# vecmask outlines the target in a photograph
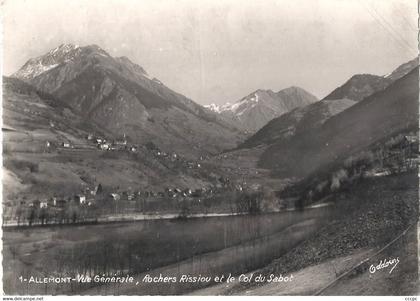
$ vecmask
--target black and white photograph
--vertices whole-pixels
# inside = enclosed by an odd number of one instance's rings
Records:
[[[1,241],[2,245],[2,300],[58,300],[59,296],[127,298],[131,296],[317,296],[400,296],[398,300],[415,301],[419,292],[419,105],[419,2],[413,0],[17,0],[1,0],[2,171]]]

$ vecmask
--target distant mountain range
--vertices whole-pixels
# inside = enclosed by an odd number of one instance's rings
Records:
[[[260,158],[259,165],[276,170],[276,174],[288,177],[293,176],[301,177],[309,174],[318,168],[329,164],[340,158],[345,158],[353,153],[364,150],[371,145],[405,130],[418,130],[418,98],[419,90],[418,67],[392,84],[385,89],[370,96],[338,114],[330,118],[319,127],[310,129],[301,135],[296,136],[288,140],[278,140],[269,147]]]
[[[326,99],[301,107],[296,108],[270,121],[258,131],[249,137],[235,149],[222,154],[213,160],[213,164],[218,164],[232,170],[236,166],[245,166],[254,172],[249,173],[248,180],[253,182],[257,176],[268,172],[278,180],[275,185],[279,190],[284,181],[291,181],[306,177],[326,168],[336,161],[369,149],[373,144],[383,141],[401,133],[415,132],[418,127],[418,61],[415,59],[400,66],[388,75],[383,77],[388,85],[382,85],[380,90],[364,98],[358,97],[335,99]],[[358,79],[366,78],[368,86],[370,78],[380,78],[373,76],[362,76]],[[349,81],[342,86],[351,87]],[[269,180],[257,179],[268,184]],[[337,92],[337,97],[350,95],[344,93],[339,96]]]
[[[418,124],[418,67],[414,67],[409,73],[392,82],[385,88],[357,102],[355,100],[345,99],[332,100],[326,99],[303,108],[296,109],[271,121],[257,133],[246,140],[239,148],[243,149],[264,146],[263,152],[260,156],[258,166],[272,170],[280,177],[304,177],[322,166],[325,166],[338,159],[360,151],[381,140],[408,129],[416,131]]]
[[[254,147],[263,144],[268,145],[280,139],[285,139],[302,133],[310,129],[318,127],[331,117],[343,111],[369,96],[383,90],[397,80],[403,77],[418,66],[418,59],[416,58],[400,66],[387,76],[379,76],[367,74],[359,74],[352,77],[344,84],[332,92],[322,100],[303,107],[296,108],[272,120],[241,144],[238,148],[245,148]]]
[[[116,136],[120,136],[124,134],[134,141],[143,143],[152,142],[164,149],[181,151],[187,154],[202,154],[219,152],[225,149],[234,147],[243,137],[241,132],[218,115],[205,109],[186,97],[168,88],[156,78],[151,78],[143,68],[124,57],[115,58],[99,47],[95,45],[80,47],[76,45],[64,44],[37,58],[31,59],[12,76],[27,82],[38,89],[49,93],[70,107],[86,121],[93,122]]]
[[[336,160],[363,150],[376,142],[404,130],[418,127],[418,60],[416,59],[402,65],[386,76],[363,74],[355,75],[320,101],[314,96],[299,87],[292,87],[276,92],[269,90],[257,90],[233,104],[201,106],[184,96],[170,89],[157,79],[152,77],[140,66],[123,57],[113,57],[96,45],[80,47],[66,43],[40,57],[31,59],[10,78],[4,77],[4,127],[9,138],[5,147],[5,152],[44,153],[46,142],[59,143],[65,141],[81,145],[86,144],[86,137],[90,132],[116,139],[124,135],[131,142],[143,146],[152,143],[168,153],[174,151],[183,156],[197,159],[203,155],[220,154],[213,159],[217,171],[225,157],[228,161],[232,179],[238,170],[245,166],[253,171],[255,177],[260,177],[262,171],[270,171],[280,178],[297,178],[304,177]],[[135,169],[128,167],[134,161],[117,159],[113,162],[122,176],[120,185],[127,185],[133,178],[147,186],[158,186],[161,178],[171,182],[202,184],[206,181],[206,172],[188,173],[182,170],[182,175],[158,158],[143,149],[137,154],[142,158]],[[63,176],[59,183],[72,182],[80,186],[80,179],[92,175],[85,182],[99,181],[109,185],[113,183],[108,177],[111,165],[105,170],[95,162],[108,162],[104,156],[104,161],[92,158],[89,172],[85,172],[83,159],[74,170],[64,170],[61,165],[56,171]],[[36,181],[31,174],[13,166],[8,166],[25,182]],[[53,167],[43,160],[43,173]],[[49,181],[45,180],[45,186],[33,185],[41,190],[46,188]],[[247,172],[242,168],[240,178]],[[93,175],[102,173],[94,180]]]
[[[303,89],[298,87],[293,87],[287,88],[276,93],[270,90],[258,90],[254,92],[234,103],[228,103],[221,105],[212,104],[204,106],[223,117],[225,121],[251,134],[257,133],[255,137],[250,138],[241,146],[248,145],[254,145],[263,134],[257,132],[267,124],[268,129],[264,129],[263,133],[269,131],[273,132],[279,137],[285,133],[286,124],[289,124],[289,132],[296,127],[293,124],[300,122],[301,116],[305,115],[301,123],[301,128],[305,124],[309,124],[307,118],[310,114],[312,120],[317,123],[321,123],[333,115],[347,108],[357,102],[375,93],[383,90],[394,82],[407,74],[418,65],[418,58],[416,58],[400,66],[391,73],[387,75],[383,76],[368,74],[357,74],[353,76],[341,86],[337,88],[325,97],[321,103],[317,103],[317,98]],[[279,128],[275,123],[269,122],[281,116],[285,117],[280,121],[285,124]],[[315,112],[320,112],[317,116]],[[331,100],[340,100],[334,102]],[[292,111],[292,114],[286,114]],[[274,131],[275,127],[278,131]]]
[[[209,109],[219,114],[229,120],[238,127],[248,132],[252,133],[258,130],[274,118],[286,113],[298,107],[303,107],[309,104],[316,102],[318,99],[314,96],[303,89],[298,87],[289,87],[278,92],[274,92],[270,90],[258,90],[241,99],[233,104],[229,103],[219,106],[213,104],[205,106]]]

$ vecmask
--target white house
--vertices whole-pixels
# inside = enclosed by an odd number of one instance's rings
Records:
[[[121,197],[120,196],[119,194],[115,193],[111,193],[111,195],[114,201],[119,201]]]
[[[106,143],[100,145],[101,150],[109,150],[110,149],[110,145]]]

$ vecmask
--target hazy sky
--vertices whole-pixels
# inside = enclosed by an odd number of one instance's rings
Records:
[[[214,102],[218,104],[235,101],[259,88],[277,91],[292,85],[299,86],[321,98],[356,73],[386,74],[400,64],[417,56],[417,0],[252,0],[164,1],[96,0],[3,0],[1,9],[3,17],[3,70],[6,75],[13,73],[30,58],[41,55],[63,43],[73,43],[81,45],[97,44],[113,56],[126,56],[146,69],[150,75],[158,78],[168,86],[202,104]]]

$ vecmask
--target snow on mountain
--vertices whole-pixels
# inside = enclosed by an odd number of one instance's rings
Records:
[[[29,80],[41,74],[58,66],[59,64],[67,62],[73,59],[80,52],[80,48],[78,45],[68,44],[63,44],[50,51],[47,54],[28,60],[21,69],[11,76],[25,80]]]
[[[205,105],[204,106],[204,107],[214,112],[219,113],[220,113],[221,109],[221,106],[216,105],[218,104],[211,103],[213,104]]]
[[[297,107],[305,106],[318,100],[317,98],[299,87],[289,87],[276,93],[271,90],[257,90],[245,97],[234,103],[228,103],[221,105],[212,104],[205,106],[207,108],[212,111],[230,119],[240,128],[249,132],[255,132],[271,120]]]

